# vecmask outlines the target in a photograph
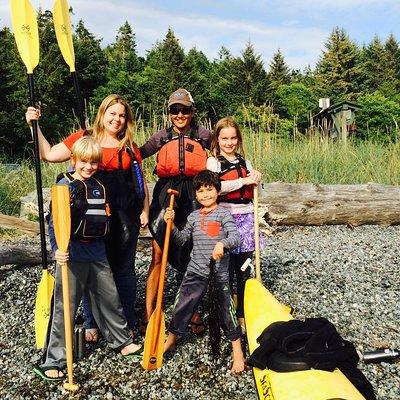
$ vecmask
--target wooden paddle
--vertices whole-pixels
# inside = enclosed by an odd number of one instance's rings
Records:
[[[34,319],[36,343],[38,349],[44,347],[50,313],[51,301],[54,285],[54,278],[48,271],[45,232],[42,187],[40,158],[37,121],[32,121],[32,131],[34,147],[34,155],[36,186],[38,203],[42,269],[42,275],[38,287],[35,304]],[[36,14],[28,0],[11,0],[11,4],[12,23],[14,31],[14,35],[20,56],[26,67],[28,76],[30,106],[36,105],[34,86],[33,71],[39,62],[39,38]]]
[[[259,225],[258,202],[258,185],[254,185],[253,205],[254,209],[254,235],[255,243],[255,262],[256,278],[260,283],[261,281],[260,264],[260,253],[259,230]]]
[[[78,115],[81,129],[85,129],[85,121],[82,100],[77,76],[75,68],[75,57],[72,36],[71,25],[69,13],[69,6],[67,0],[57,0],[54,2],[53,13],[53,19],[56,36],[59,48],[65,61],[70,68],[71,75],[73,82],[77,104]]]
[[[55,185],[51,187],[52,213],[54,225],[54,230],[57,246],[60,251],[67,252],[70,239],[71,229],[70,195],[68,185]],[[62,270],[62,281],[63,303],[66,352],[68,381],[64,383],[64,388],[70,391],[77,391],[80,387],[73,383],[73,368],[72,335],[69,294],[68,266],[67,262],[64,264],[60,265]]]
[[[167,223],[164,242],[158,287],[156,307],[151,316],[148,322],[145,338],[142,366],[145,370],[153,370],[161,367],[163,360],[163,355],[165,336],[165,318],[162,310],[162,306],[165,278],[171,229],[172,229],[173,220],[169,219]],[[175,195],[179,195],[178,191],[172,189],[168,189],[168,194],[170,194],[169,209],[173,209]]]

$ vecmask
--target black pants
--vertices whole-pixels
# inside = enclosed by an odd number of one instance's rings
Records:
[[[193,314],[196,310],[202,298],[207,290],[208,279],[199,275],[190,272],[185,274],[176,298],[172,319],[169,327],[169,331],[182,337],[188,333],[188,324]],[[241,335],[241,330],[238,324],[234,309],[234,305],[229,288],[229,283],[217,281],[217,293],[218,313],[222,329],[227,339],[231,341],[238,339]]]
[[[230,253],[229,274],[229,281],[232,293],[233,293],[234,282],[236,277],[237,308],[236,310],[236,314],[238,318],[244,318],[244,305],[243,307],[245,282],[250,276],[250,268],[248,268],[244,271],[245,272],[241,271],[241,267],[247,258],[252,258],[253,252],[243,252],[238,254],[234,254]]]

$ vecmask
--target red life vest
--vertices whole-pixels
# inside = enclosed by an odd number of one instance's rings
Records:
[[[161,147],[157,155],[157,164],[155,170],[156,175],[161,178],[177,176],[182,175],[192,177],[206,168],[207,154],[204,148],[202,141],[198,136],[197,130],[192,130],[189,134],[173,136],[172,132],[172,128],[169,128],[167,137],[161,141]]]
[[[221,181],[234,180],[245,177],[247,176],[249,172],[246,166],[246,161],[241,155],[237,154],[236,155],[238,162],[231,162],[222,156],[216,157],[221,164],[221,170],[219,174]],[[223,195],[219,196],[219,201],[226,202],[244,204],[250,203],[253,198],[253,185],[243,185],[241,188]]]

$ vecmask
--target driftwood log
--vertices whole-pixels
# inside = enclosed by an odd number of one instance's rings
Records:
[[[40,243],[34,244],[30,244],[0,243],[0,266],[7,265],[38,265],[42,263],[41,256],[40,247]],[[51,255],[48,251],[47,256],[48,262],[51,262]]]
[[[269,225],[320,225],[347,224],[353,226],[357,226],[365,224],[394,225],[400,224],[400,188],[396,186],[383,185],[379,184],[344,185],[295,184],[275,182],[262,185],[259,202],[260,222]],[[26,247],[16,246],[5,248],[0,246],[0,265],[11,264],[33,264],[40,263],[40,246],[36,249]],[[19,230],[32,235],[38,235],[39,228],[37,223],[0,214],[0,226]],[[141,237],[146,238],[150,236],[148,230],[141,231]]]
[[[392,225],[400,224],[400,187],[380,184],[342,185],[294,184],[276,182],[263,185],[263,189],[260,198],[260,205],[264,209],[259,211],[269,225],[322,225],[347,224],[353,226],[357,226],[365,224]]]

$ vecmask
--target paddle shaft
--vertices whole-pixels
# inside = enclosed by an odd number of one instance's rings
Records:
[[[173,223],[173,219],[169,219],[167,222],[164,242],[162,256],[160,274],[158,288],[156,308],[159,308],[161,311],[163,297],[164,287],[165,281],[166,269],[168,257],[170,237],[171,232]],[[174,201],[174,196],[180,194],[176,191],[168,188],[168,193],[170,194],[169,207],[167,207],[171,210],[173,209]]]
[[[73,83],[76,98],[77,104],[78,117],[80,122],[80,125],[81,129],[86,129],[86,125],[84,115],[84,111],[81,94],[78,80],[77,73],[75,72],[71,72],[71,75]]]
[[[40,234],[41,252],[42,266],[43,269],[48,269],[47,256],[45,233],[44,211],[43,204],[42,184],[40,155],[39,150],[38,127],[37,121],[33,119],[32,123],[32,127],[34,150],[34,154],[35,174],[37,195],[38,207],[39,222]],[[28,73],[28,79],[29,93],[30,105],[34,107],[36,106],[33,73]]]
[[[66,349],[67,371],[68,381],[68,385],[67,389],[71,390],[70,387],[74,387],[73,378],[73,353],[72,336],[72,332],[70,310],[69,286],[68,273],[68,266],[65,262],[65,264],[60,265],[62,270],[62,287],[64,315],[64,321],[65,337]]]
[[[260,283],[261,281],[260,262],[260,254],[259,231],[259,225],[258,202],[258,185],[254,185],[253,205],[254,211],[254,229],[255,251],[255,260],[256,278]]]
[[[165,328],[165,324],[164,315],[162,311],[162,305],[164,288],[169,246],[171,229],[172,229],[173,220],[169,219],[167,222],[162,256],[158,286],[156,306],[151,316],[147,327],[144,348],[144,355],[142,365],[144,369],[149,370],[159,368],[162,364],[162,358],[164,342]],[[175,195],[179,194],[176,190],[168,189],[168,194],[170,194],[169,209],[173,209]]]

